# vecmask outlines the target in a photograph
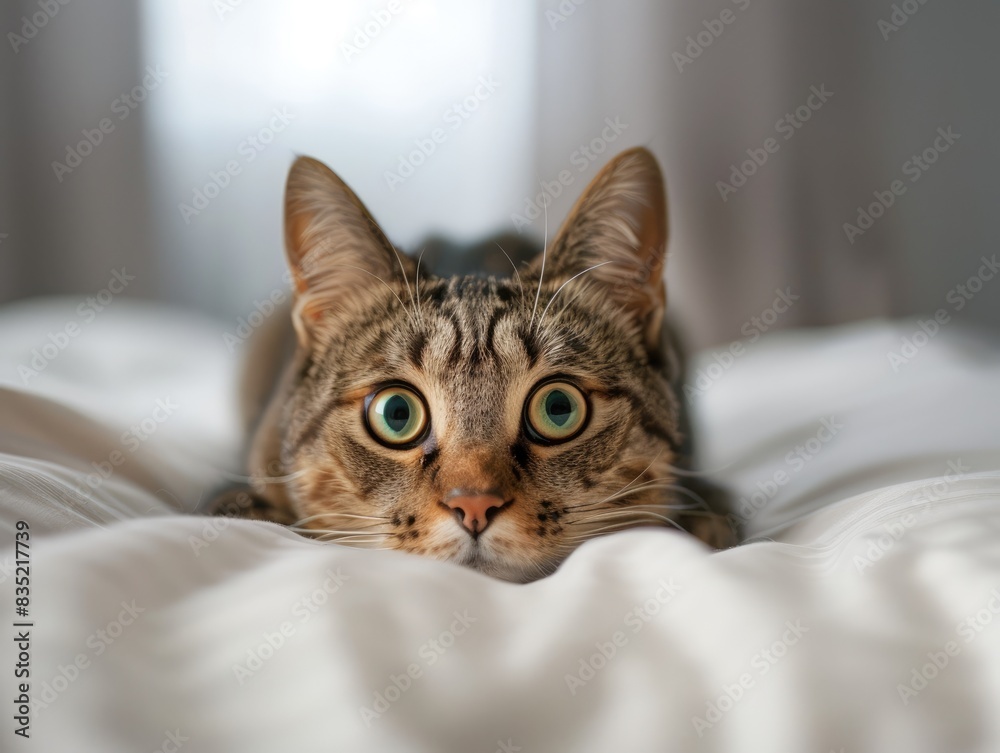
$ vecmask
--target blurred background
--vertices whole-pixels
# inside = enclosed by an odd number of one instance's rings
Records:
[[[546,220],[551,234],[586,183],[613,153],[645,144],[659,157],[667,177],[672,228],[668,277],[672,308],[697,347],[726,342],[765,329],[946,312],[987,328],[1000,324],[1000,283],[991,289],[983,259],[997,253],[1000,149],[1000,103],[996,94],[1000,5],[995,2],[728,0],[677,2],[589,0],[378,0],[367,2],[224,0],[17,0],[0,9],[0,303],[43,294],[94,294],[125,268],[128,295],[163,301],[233,321],[282,283],[281,198],[286,171],[297,153],[323,159],[352,186],[397,244],[411,249],[432,232],[468,242],[493,232],[518,232],[541,241]],[[775,317],[776,289],[798,298]]]

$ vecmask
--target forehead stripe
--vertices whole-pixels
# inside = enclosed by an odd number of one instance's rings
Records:
[[[408,352],[408,356],[411,363],[416,369],[423,369],[423,357],[425,349],[427,345],[427,337],[425,331],[418,331],[415,335],[410,344]]]
[[[450,312],[447,317],[451,324],[454,330],[454,342],[447,361],[448,367],[453,367],[457,365],[462,357],[463,341],[463,336],[461,326],[457,317]]]

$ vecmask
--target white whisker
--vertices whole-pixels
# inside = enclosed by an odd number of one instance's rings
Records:
[[[333,511],[316,514],[296,521],[293,525],[299,525],[326,517],[343,517],[367,520],[388,521],[388,518],[383,516],[374,516],[351,513]]]
[[[567,537],[563,540],[570,542],[575,541],[584,541],[608,533],[636,527],[640,527],[644,525],[642,519],[631,519],[613,523],[608,523],[594,530],[574,536]],[[646,513],[646,515],[676,528],[681,531],[686,531],[681,525],[669,517]]]
[[[221,475],[228,480],[244,482],[245,483],[263,482],[270,483],[284,483],[294,479],[305,473],[305,469],[281,476],[258,476],[254,475],[250,476],[236,474],[226,471],[222,471]]]
[[[658,489],[670,490],[686,496],[693,500],[701,507],[706,510],[710,509],[708,503],[701,497],[692,491],[682,486],[671,483],[663,483],[663,479],[654,479],[629,489],[624,489],[609,496],[599,502],[585,503],[568,507],[567,510],[572,512],[592,510],[612,501],[623,498],[632,494]]]
[[[395,255],[398,264],[404,279],[404,283],[409,294],[411,302],[411,307],[412,305],[415,313],[416,309],[413,291],[410,286],[407,275],[398,250],[390,244]]]
[[[709,507],[707,503],[703,498],[692,491],[682,486],[668,483],[661,483],[657,481],[650,481],[633,488],[630,492],[636,492],[657,489],[667,489],[685,495],[696,502],[705,509]],[[623,495],[611,497],[611,499],[616,499],[627,495]]]
[[[353,545],[357,545],[381,543],[385,543],[385,537],[369,535],[347,535],[337,532],[331,532],[320,535],[313,536],[314,539],[320,541],[331,541],[335,543],[349,543]]]
[[[511,258],[498,242],[495,242],[495,244],[507,258],[511,265],[519,287],[520,299],[523,306],[524,296],[523,284],[517,267]]]
[[[620,489],[597,503],[582,503],[578,505],[571,505],[566,508],[568,509],[585,508],[594,505],[600,505],[608,501],[613,496],[622,492],[633,484],[647,472],[662,454],[663,450],[661,449],[654,457],[652,461],[637,475],[633,479]]]
[[[605,261],[587,268],[571,277],[559,286],[552,296],[544,309],[542,314],[539,318],[539,322],[538,326],[541,326],[543,320],[547,312],[557,296],[569,283],[586,273],[602,266],[612,263],[611,261]]]
[[[694,507],[657,505],[638,505],[625,508],[608,509],[600,511],[581,519],[567,521],[567,525],[583,525],[595,520],[614,518],[625,518],[637,515],[657,515],[662,512],[682,512],[689,515],[691,511],[696,511]]]
[[[418,317],[423,326],[424,322],[422,312],[422,308],[420,303],[419,282],[419,274],[423,255],[426,247],[423,247],[419,253],[416,267],[415,276],[416,302]]]
[[[333,535],[382,537],[388,534],[382,532],[374,531],[370,532],[362,528],[350,530],[342,530],[319,528],[310,528],[289,526],[288,528],[294,532],[316,536],[320,534]]]
[[[548,234],[547,211],[547,202],[543,202],[544,218],[544,231],[543,238],[542,261],[537,290],[531,319],[529,323],[529,330],[533,329],[533,325],[542,286],[547,258],[547,238]]]
[[[373,277],[384,285],[390,292],[410,318],[412,324],[416,326],[416,322],[413,318],[413,312],[404,303],[392,287],[384,280],[379,276],[370,271],[353,265],[341,264],[336,265],[337,266],[354,269],[365,273]]]

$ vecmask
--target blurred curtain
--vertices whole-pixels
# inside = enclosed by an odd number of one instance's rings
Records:
[[[538,177],[546,181],[570,165],[572,153],[599,135],[606,117],[619,118],[629,127],[609,152],[633,143],[649,146],[661,159],[667,176],[672,235],[667,274],[672,308],[695,343],[703,346],[740,337],[760,328],[751,320],[772,307],[778,287],[800,297],[771,327],[832,324],[872,316],[898,316],[946,309],[952,314],[1000,330],[1000,279],[956,312],[946,294],[983,266],[980,257],[997,253],[1000,151],[1000,102],[995,93],[1000,54],[994,35],[1000,26],[1000,5],[989,0],[962,2],[796,2],[792,0],[710,0],[706,2],[548,2],[540,39],[539,71],[541,82]],[[863,235],[850,242],[843,227],[899,178],[907,190]],[[950,126],[962,137],[913,184],[903,165],[935,143],[938,129]],[[716,181],[730,181],[732,169],[759,152],[768,137],[780,145],[737,191],[722,198]],[[833,95],[800,126],[775,125],[809,101],[812,86],[825,86]],[[581,185],[600,167],[601,158],[549,210],[561,218]]]
[[[323,160],[353,188],[396,244],[408,249],[435,230],[470,242],[497,224],[496,216],[517,196],[532,171],[534,106],[536,100],[535,9],[532,3],[497,0],[373,0],[366,2],[296,0],[280,3],[228,3],[222,6],[202,0],[145,1],[146,58],[170,70],[169,85],[150,99],[146,110],[151,129],[156,237],[167,252],[163,280],[174,298],[227,316],[246,315],[254,296],[273,290],[283,270],[281,202],[286,173],[296,153]]]
[[[497,230],[517,230],[541,239],[547,213],[550,235],[577,194],[611,155],[634,144],[648,145],[659,157],[667,174],[673,231],[668,274],[672,306],[697,346],[734,339],[773,304],[778,288],[798,297],[770,328],[837,323],[865,317],[932,312],[996,250],[1000,106],[994,93],[1000,6],[990,0],[810,3],[787,0],[715,0],[692,2],[572,0],[467,3],[408,0],[356,58],[347,59],[342,50],[388,3],[231,3],[232,13],[219,14],[214,3],[148,0],[130,6],[95,0],[66,4],[21,49],[0,52],[0,267],[0,300],[41,293],[95,291],[118,266],[137,274],[128,294],[156,297],[230,317],[246,314],[255,296],[273,288],[280,272],[280,197],[283,174],[295,153],[313,153],[343,173],[396,240],[408,246],[433,230],[466,239]],[[116,98],[142,81],[146,67],[160,65],[170,76],[71,174],[58,181],[51,164],[110,112]],[[385,177],[459,105],[491,74],[501,85],[403,185],[389,186]],[[908,190],[851,244],[843,227],[899,178]],[[193,220],[178,209],[235,158],[242,173]],[[284,106],[296,117],[252,165],[239,147]],[[938,128],[951,128],[962,137],[912,185],[903,164],[935,143]],[[771,138],[780,147],[723,201],[718,185]],[[960,315],[994,327],[1000,322],[1000,294],[988,290],[967,303]],[[833,94],[786,138],[777,122],[809,103],[813,86]],[[0,9],[2,30],[18,31],[40,6],[25,0]],[[535,198],[563,173],[567,184],[542,216],[522,222]],[[916,9],[890,32],[895,5]]]
[[[158,263],[148,204],[147,127],[141,107],[122,122],[111,109],[114,102],[141,82],[143,69],[138,5],[107,0],[45,4],[25,0],[0,4],[0,97],[0,232],[8,236],[0,240],[0,300],[48,293],[97,291],[104,287],[116,268],[136,277],[128,286],[129,295],[150,295],[158,292],[156,268]],[[93,131],[105,117],[113,119],[115,127],[71,173],[57,176],[51,163],[67,161],[67,149],[85,139],[84,131]]]

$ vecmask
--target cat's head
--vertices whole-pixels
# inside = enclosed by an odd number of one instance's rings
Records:
[[[286,415],[281,458],[290,479],[288,495],[297,524],[333,541],[408,551],[463,564],[502,578],[526,582],[552,571],[577,545],[596,535],[637,525],[670,524],[672,467],[680,440],[677,398],[665,377],[665,362],[672,357],[661,341],[665,302],[662,273],[667,235],[666,200],[661,172],[649,151],[634,149],[620,154],[592,181],[545,252],[506,278],[434,278],[415,258],[396,252],[356,195],[321,162],[300,157],[291,169],[286,192],[286,245],[295,288],[294,322],[299,344],[299,365]]]

